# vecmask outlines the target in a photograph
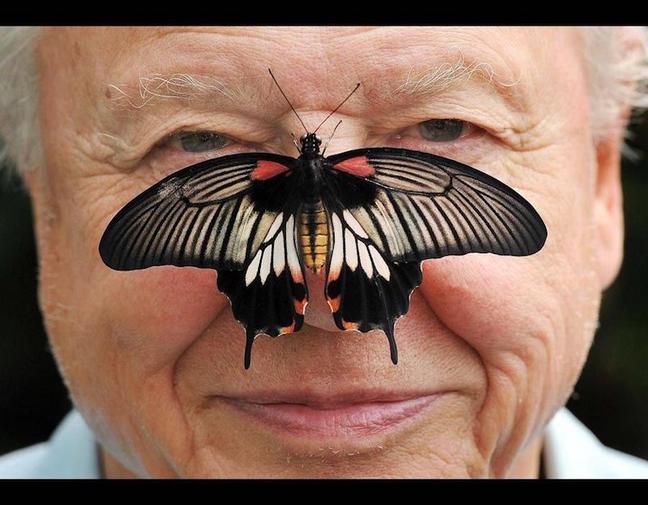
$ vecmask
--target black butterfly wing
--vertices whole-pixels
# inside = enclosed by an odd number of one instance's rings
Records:
[[[213,159],[179,170],[152,186],[122,208],[109,224],[100,242],[99,251],[104,262],[115,270],[134,270],[159,265],[190,266],[221,269],[242,268],[258,248],[276,217],[283,210],[287,182],[294,176],[291,168],[295,159],[271,154],[249,153]]]
[[[408,311],[411,292],[420,284],[422,276],[419,262],[399,263],[392,261],[376,246],[376,242],[369,236],[338,196],[343,189],[335,183],[327,185],[323,190],[322,197],[329,216],[329,232],[330,240],[325,289],[325,295],[331,309],[335,323],[341,329],[365,332],[375,329],[383,329],[389,340],[391,358],[394,364],[398,362],[397,348],[394,335],[395,320]]]
[[[393,148],[370,148],[351,151],[327,158],[327,163],[332,170],[327,171],[328,181],[335,180],[339,187],[348,187],[338,195],[341,203],[346,206],[382,251],[394,261],[405,262],[478,252],[517,256],[531,255],[541,249],[546,239],[547,230],[540,216],[524,198],[507,185],[478,170],[453,160],[422,152]]]
[[[297,234],[297,221],[301,202],[293,195],[289,194],[285,209],[275,219],[274,223],[251,260],[240,270],[219,270],[218,281],[218,288],[231,299],[234,317],[246,326],[246,343],[244,365],[246,369],[250,366],[252,346],[257,335],[263,333],[273,337],[299,331],[303,324],[305,308],[308,302],[308,290],[304,278],[304,267],[301,257],[298,253]]]
[[[546,227],[535,209],[520,195],[511,188],[489,175],[456,161],[426,153],[394,148],[370,148],[351,151],[326,158],[324,176],[326,188],[325,203],[331,214],[333,244],[327,277],[326,294],[338,327],[345,329],[357,327],[360,331],[376,328],[383,329],[389,338],[394,363],[396,354],[393,333],[395,320],[408,311],[410,293],[421,283],[420,262],[425,259],[478,252],[517,256],[530,255],[540,250],[546,239]],[[367,247],[370,260],[355,268],[355,254]],[[358,292],[370,294],[363,300],[356,296]],[[336,242],[344,246],[336,249]]]
[[[99,245],[99,252],[106,265],[117,270],[134,270],[160,265],[190,266],[216,269],[218,273],[218,288],[230,298],[235,318],[246,327],[247,341],[245,363],[249,367],[251,344],[258,333],[274,335],[300,330],[307,297],[302,264],[295,247],[295,220],[299,209],[294,158],[265,153],[247,153],[213,159],[182,169],[152,186],[121,209],[108,225]]]

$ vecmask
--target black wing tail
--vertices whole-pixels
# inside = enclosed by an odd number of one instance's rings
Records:
[[[333,313],[334,321],[339,328],[344,330],[355,329],[362,332],[366,332],[376,329],[383,330],[389,340],[391,360],[395,365],[399,360],[394,332],[396,320],[409,310],[411,292],[421,283],[422,277],[419,262],[398,264],[389,264],[390,282],[379,276],[368,278],[362,269],[353,270],[345,263],[336,279],[330,279],[326,287],[326,296],[336,309]]]
[[[336,195],[330,190],[324,190],[323,199],[330,216],[330,231],[331,243],[327,267],[327,280],[325,290],[325,295],[332,311],[335,323],[341,329],[365,332],[376,329],[382,330],[388,338],[392,363],[397,364],[398,356],[394,332],[396,320],[408,311],[411,293],[422,281],[420,262],[410,262],[396,263],[387,259],[353,216],[338,200]]]
[[[304,312],[308,299],[307,287],[304,281],[303,265],[297,254],[295,231],[295,215],[291,213],[282,217],[282,223],[272,237],[266,238],[256,254],[243,270],[218,270],[218,288],[230,298],[234,317],[246,327],[246,342],[244,362],[246,370],[250,367],[252,345],[257,335],[263,333],[273,337],[288,333],[299,331],[303,324]]]

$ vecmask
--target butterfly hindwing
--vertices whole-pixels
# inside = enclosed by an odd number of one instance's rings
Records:
[[[398,360],[394,329],[396,319],[408,311],[411,292],[421,283],[420,262],[396,263],[385,257],[348,209],[341,205],[335,193],[325,189],[322,196],[330,218],[330,249],[327,264],[327,275],[325,287],[325,295],[333,314],[336,325],[341,329],[365,332],[375,329],[383,330],[389,341],[392,361],[396,364]]]
[[[242,270],[219,270],[218,288],[230,298],[235,318],[246,327],[246,343],[244,363],[246,370],[250,365],[252,345],[257,335],[263,333],[275,337],[284,334],[299,331],[303,323],[305,306],[308,302],[308,290],[304,280],[304,267],[298,252],[296,232],[296,221],[298,214],[298,207],[292,201],[283,212],[279,213],[265,238],[255,254]]]
[[[394,261],[405,262],[478,252],[488,252],[501,255],[523,256],[535,253],[543,246],[547,233],[544,223],[533,207],[520,195],[511,188],[487,174],[453,160],[422,152],[393,148],[369,148],[347,152],[327,158],[326,182],[335,188],[342,205],[347,207],[384,254]]]

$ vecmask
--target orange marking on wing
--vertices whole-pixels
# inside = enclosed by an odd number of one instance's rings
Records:
[[[295,328],[295,322],[293,322],[290,326],[282,327],[280,329],[280,335],[293,332]]]
[[[294,300],[294,304],[295,310],[298,314],[303,315],[304,315],[304,312],[306,304],[307,303],[305,299],[301,301],[298,300]]]
[[[264,180],[269,179],[289,170],[289,168],[282,164],[276,162],[261,160],[257,162],[256,168],[252,172],[250,176],[252,180]]]
[[[366,177],[374,174],[375,170],[373,166],[370,165],[366,156],[359,156],[345,160],[333,166],[333,168],[360,177]]]
[[[356,322],[349,322],[343,319],[342,320],[342,324],[345,330],[357,330],[359,326],[360,325]]]
[[[340,295],[336,297],[331,299],[327,299],[327,301],[329,305],[332,312],[336,312],[339,310],[340,304]]]
[[[303,284],[304,280],[301,269],[292,271],[294,270],[291,269],[291,275],[294,283],[297,284]]]

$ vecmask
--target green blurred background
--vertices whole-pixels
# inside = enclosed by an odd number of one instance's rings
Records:
[[[625,262],[616,283],[605,293],[598,332],[586,366],[567,406],[607,445],[648,460],[648,291],[646,287],[648,268],[648,115],[644,115],[631,129],[632,137],[629,143],[641,158],[635,161],[625,160],[623,170],[626,230]],[[36,298],[36,261],[29,201],[17,181],[4,182],[0,183],[0,454],[46,439],[71,406],[46,341]]]

